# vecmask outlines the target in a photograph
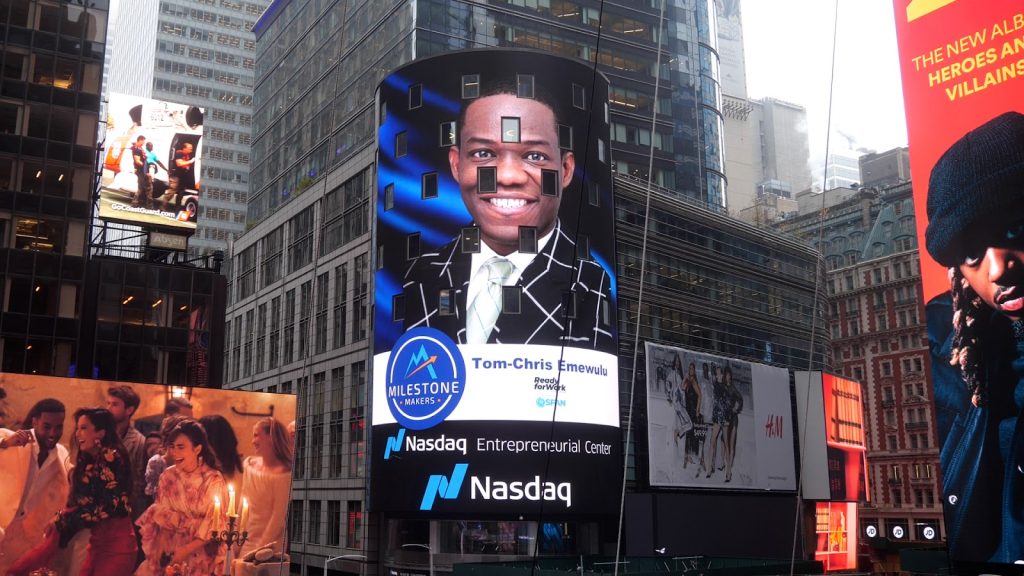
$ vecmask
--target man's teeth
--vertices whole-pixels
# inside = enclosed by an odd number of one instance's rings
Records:
[[[523,199],[501,198],[491,198],[490,203],[494,206],[500,208],[514,209],[522,207],[526,205],[527,201]]]

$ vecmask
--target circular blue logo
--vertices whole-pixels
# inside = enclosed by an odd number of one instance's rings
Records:
[[[388,359],[386,382],[388,407],[397,422],[409,429],[420,430],[430,428],[444,421],[457,406],[462,397],[465,385],[465,367],[463,358],[454,341],[442,332],[431,328],[415,328],[408,331],[397,340]]]

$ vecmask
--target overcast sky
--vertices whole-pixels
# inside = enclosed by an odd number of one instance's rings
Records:
[[[753,99],[769,96],[802,105],[807,108],[811,164],[819,167],[812,176],[816,183],[822,180],[821,165],[824,157],[828,128],[832,41],[837,0],[741,0],[748,96]],[[831,118],[831,148],[847,146],[839,131],[854,138],[854,148],[867,148],[880,151],[907,145],[907,141],[892,0],[838,0],[839,19],[836,34],[836,59]]]

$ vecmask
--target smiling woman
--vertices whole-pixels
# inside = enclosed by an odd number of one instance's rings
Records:
[[[167,565],[176,564],[182,567],[186,575],[210,574],[225,559],[222,545],[204,539],[215,527],[215,498],[226,501],[225,482],[217,466],[205,432],[199,423],[185,418],[177,424],[167,436],[167,459],[170,466],[160,477],[156,501],[137,521],[147,559],[136,574],[161,574]]]

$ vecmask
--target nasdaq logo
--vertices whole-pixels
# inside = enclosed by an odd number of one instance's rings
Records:
[[[392,452],[397,452],[401,450],[401,447],[404,440],[406,430],[402,427],[396,436],[388,437],[387,440],[384,456],[384,460],[388,460]]]
[[[450,478],[443,475],[431,475],[428,480],[423,496],[420,507],[420,511],[428,511],[432,510],[436,498],[439,497],[443,499],[450,500],[458,498],[460,490],[468,468],[468,464],[464,463],[460,463],[455,465]]]
[[[457,345],[444,333],[432,328],[415,328],[406,332],[395,344],[389,356],[386,377],[386,394],[389,410],[398,423],[408,429],[421,430],[430,428],[442,422],[454,411],[462,397],[465,385],[465,364]]]

